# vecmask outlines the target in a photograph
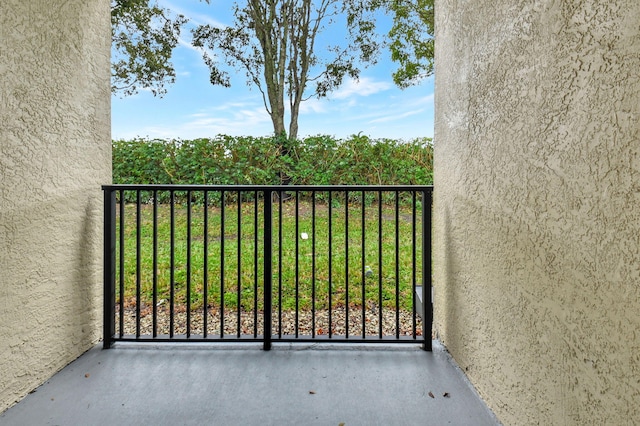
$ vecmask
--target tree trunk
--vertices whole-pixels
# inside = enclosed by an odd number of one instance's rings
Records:
[[[284,113],[274,112],[270,114],[274,131],[274,135],[277,137],[283,136],[287,137],[287,132],[286,132],[284,120]]]
[[[298,135],[298,124],[299,106],[294,107],[296,108],[292,108],[289,129],[289,134],[288,136],[290,140],[296,140]]]

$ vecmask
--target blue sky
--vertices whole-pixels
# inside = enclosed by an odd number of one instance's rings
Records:
[[[255,88],[247,86],[244,74],[233,76],[231,89],[210,85],[208,69],[203,62],[201,53],[189,45],[191,35],[188,30],[183,32],[180,46],[174,51],[174,64],[177,75],[176,82],[168,87],[168,92],[163,98],[155,97],[146,90],[136,95],[123,98],[116,94],[112,99],[112,139],[153,138],[171,138],[190,139],[224,134],[234,136],[267,136],[273,133],[270,119],[265,109],[260,92]],[[348,80],[338,89],[325,98],[308,100],[302,104],[299,119],[299,137],[322,134],[342,138],[361,132],[373,138],[411,139],[417,137],[433,137],[433,77],[417,86],[401,90],[394,85],[391,75],[396,65],[390,61],[388,52],[383,52],[377,65],[364,69],[358,81]],[[230,0],[212,0],[210,4],[193,0],[160,0],[160,4],[191,18],[191,24],[207,23],[217,25],[231,24]],[[339,30],[333,30],[329,35],[339,37]]]

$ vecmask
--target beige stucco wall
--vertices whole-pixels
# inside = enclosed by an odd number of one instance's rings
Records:
[[[101,185],[111,180],[109,63],[110,41],[109,1],[105,0],[1,0],[0,5],[0,412],[6,408],[89,348],[99,339],[101,322]]]
[[[436,330],[440,338],[498,417],[506,424],[591,424],[624,425],[640,424],[640,3],[636,0],[437,0],[434,269]]]

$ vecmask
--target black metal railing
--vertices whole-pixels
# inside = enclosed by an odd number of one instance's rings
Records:
[[[104,185],[104,347],[109,348],[115,341],[260,341],[267,351],[273,342],[398,342],[421,343],[424,350],[431,350],[432,305],[431,300],[431,186],[199,186],[177,185]]]

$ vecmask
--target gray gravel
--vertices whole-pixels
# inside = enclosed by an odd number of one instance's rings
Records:
[[[300,310],[297,321],[298,335],[311,335],[314,328],[316,335],[326,335],[331,330],[332,335],[346,335],[347,311],[343,306],[331,310],[331,328],[329,323],[329,310],[315,310],[315,327],[313,321],[313,312]],[[256,323],[253,311],[240,312],[240,335],[263,335],[263,313],[258,311]],[[278,335],[281,323],[283,335],[294,335],[296,331],[296,311],[283,311],[281,321],[277,311],[272,314],[273,334]],[[377,307],[365,310],[365,336],[375,336],[379,335],[380,314]],[[362,308],[351,308],[348,315],[349,335],[354,336],[362,335],[363,325]],[[391,309],[382,309],[382,336],[396,336],[396,311]],[[170,330],[170,309],[166,306],[159,306],[157,310],[157,335],[168,335]],[[183,306],[177,306],[174,310],[174,334],[184,336],[187,332],[187,313]],[[210,309],[207,313],[207,331],[209,335],[219,335],[221,328],[221,317],[219,309]],[[191,312],[189,320],[190,325],[189,330],[191,335],[202,335],[204,327],[204,313],[202,309]],[[238,334],[238,311],[224,311],[224,335],[234,335]],[[140,323],[140,335],[153,335],[153,309],[147,308],[141,310]],[[399,332],[400,336],[412,336],[413,317],[410,312],[400,311],[398,315]],[[124,335],[136,335],[136,309],[124,308]],[[422,325],[419,315],[416,319],[417,335],[421,335]],[[116,317],[116,334],[119,334],[118,311]],[[254,323],[258,329],[254,331]]]

